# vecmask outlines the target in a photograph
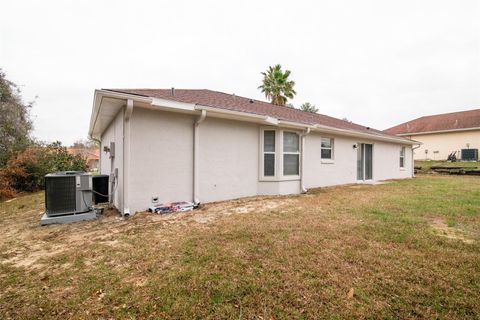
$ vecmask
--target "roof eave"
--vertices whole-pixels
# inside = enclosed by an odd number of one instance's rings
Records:
[[[412,145],[420,144],[419,142],[401,137],[381,135],[370,133],[365,133],[354,130],[342,129],[323,125],[303,123],[281,120],[270,116],[207,106],[191,103],[186,103],[168,99],[150,97],[103,89],[97,89],[95,92],[89,131],[89,136],[95,139],[99,139],[107,126],[100,131],[96,130],[97,120],[102,108],[102,99],[105,97],[123,100],[131,99],[135,102],[145,104],[150,108],[167,111],[189,113],[197,113],[203,110],[215,115],[234,120],[249,121],[267,125],[287,127],[303,130],[309,128],[314,131],[341,135],[345,136],[356,137],[373,140]]]
[[[413,140],[400,137],[382,135],[378,135],[373,133],[366,133],[353,130],[343,129],[316,124],[315,126],[315,130],[321,132],[336,134],[342,135],[344,136],[355,137],[380,141],[411,145],[415,145],[420,143]]]
[[[364,133],[357,131],[337,128],[323,125],[293,122],[289,121],[281,120],[268,116],[250,113],[212,107],[199,105],[195,105],[195,110],[205,110],[208,112],[219,114],[228,114],[230,119],[245,120],[251,119],[255,122],[262,122],[268,125],[280,126],[285,127],[303,130],[309,128],[312,130],[319,132],[335,134],[353,137],[358,137],[366,139],[411,145],[419,144],[419,142],[409,139],[399,137],[373,134],[374,133]]]
[[[451,129],[444,130],[424,131],[424,132],[404,133],[395,134],[398,136],[406,136],[423,135],[430,134],[443,133],[458,132],[469,131],[473,131],[480,130],[480,127],[473,127],[469,128]]]
[[[109,90],[101,89],[96,89],[94,93],[93,103],[88,134],[89,137],[93,139],[99,140],[105,128],[103,130],[97,131],[98,122],[98,118],[102,111],[102,102],[104,98],[108,98],[117,99],[121,101],[126,101],[130,99],[139,103],[146,103],[151,104],[152,99],[150,97],[146,97],[124,93],[121,93]]]

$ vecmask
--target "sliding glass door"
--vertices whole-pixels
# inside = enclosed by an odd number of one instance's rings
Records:
[[[364,160],[365,166],[365,180],[371,180],[373,177],[373,145],[371,144],[365,144],[365,162]]]
[[[373,145],[371,144],[357,143],[357,180],[362,181],[369,180],[373,180]]]
[[[357,144],[357,180],[362,181],[364,180],[364,144],[359,144],[361,143]]]

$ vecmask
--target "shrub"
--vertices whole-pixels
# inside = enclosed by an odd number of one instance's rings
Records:
[[[0,198],[6,198],[14,196],[16,192],[27,191],[35,191],[43,188],[44,184],[44,176],[49,173],[59,171],[67,171],[71,170],[80,171],[85,171],[88,167],[85,159],[78,155],[72,155],[68,153],[66,148],[62,146],[60,142],[56,142],[51,144],[37,144],[29,147],[24,151],[19,153],[8,161],[6,167],[0,170]]]

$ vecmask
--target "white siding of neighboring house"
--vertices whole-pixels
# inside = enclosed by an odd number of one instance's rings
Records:
[[[131,141],[129,197],[129,206],[131,213],[147,209],[152,203],[152,197],[158,197],[159,203],[177,201],[193,201],[193,126],[197,117],[186,114],[135,108],[131,117]],[[261,149],[260,143],[263,125],[208,117],[199,125],[198,182],[198,197],[201,202],[209,202],[263,194],[282,194],[299,193],[301,189],[299,177],[281,177],[282,140],[277,139],[277,171],[283,181],[260,181]],[[350,183],[356,183],[356,166],[357,152],[352,145],[359,142],[373,143],[373,170],[374,180],[405,178],[411,177],[411,147],[406,145],[405,170],[400,170],[399,161],[401,145],[390,143],[366,141],[338,136],[324,135],[335,139],[333,163],[322,163],[320,156],[320,142],[321,134],[311,133],[305,140],[306,150],[304,164],[304,185],[309,188]],[[102,137],[102,146],[112,139],[112,133],[118,141],[118,132],[111,132],[122,127],[110,125]],[[108,155],[102,152],[102,174],[110,171]],[[117,147],[117,155],[121,151]]]
[[[453,132],[445,133],[439,133],[419,135],[413,135],[409,138],[423,143],[415,152],[414,156],[415,160],[446,160],[449,154],[457,150],[457,158],[461,159],[461,149],[480,149],[480,130],[476,130],[474,131]],[[429,151],[425,154],[425,150]],[[438,154],[433,152],[438,151]]]

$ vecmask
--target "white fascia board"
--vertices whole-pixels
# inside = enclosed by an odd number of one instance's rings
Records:
[[[480,130],[480,127],[474,127],[470,128],[452,129],[445,130],[431,131],[420,132],[412,133],[405,133],[397,134],[397,136],[405,136],[424,135],[430,134],[445,133],[458,132],[471,131],[475,131]]]
[[[243,121],[259,122],[264,123],[270,125],[278,125],[279,121],[275,118],[263,115],[254,114],[250,113],[217,108],[206,106],[200,105],[196,105],[195,108],[197,110],[203,110],[208,111],[210,116],[215,116],[215,114],[222,115],[226,116],[229,119]]]
[[[97,91],[99,90],[95,90],[94,95],[92,109],[90,120],[88,135],[92,138],[97,138],[92,136],[93,132],[94,126],[95,121],[98,116],[99,108],[99,102],[96,102],[99,100]]]
[[[176,109],[186,111],[195,111],[195,104],[191,103],[180,102],[178,101],[166,99],[158,98],[151,98],[151,105],[155,107],[158,107],[164,109]]]
[[[280,126],[290,128],[298,129],[302,130],[306,130],[307,128],[314,129],[315,129],[315,125],[304,124],[300,123],[287,121],[281,120],[279,120],[278,123]]]
[[[279,120],[275,118],[268,116],[265,118],[265,122],[273,125],[277,125],[279,124]]]
[[[382,136],[374,134],[363,133],[355,131],[337,128],[315,124],[316,125],[305,124],[294,122],[279,120],[268,116],[252,114],[250,113],[235,111],[198,105],[194,108],[197,110],[207,110],[213,117],[215,113],[220,114],[225,114],[229,115],[231,119],[243,120],[244,121],[249,119],[254,120],[254,122],[262,121],[266,124],[304,130],[308,128],[318,131],[347,136],[364,138],[366,139],[384,141],[400,144],[409,145],[415,145],[420,144],[419,142],[399,137],[398,138],[394,137]]]
[[[335,128],[327,126],[320,125],[316,124],[315,129],[316,131],[329,133],[336,134],[353,137],[357,137],[367,139],[382,141],[408,145],[416,145],[420,142],[399,137],[398,138],[373,134],[359,132],[351,130]]]
[[[134,101],[147,103],[151,103],[152,99],[151,97],[144,96],[132,94],[113,91],[108,90],[104,90],[100,89],[102,90],[95,90],[95,92],[100,94],[106,97],[112,98],[125,99],[125,100],[130,99]]]

